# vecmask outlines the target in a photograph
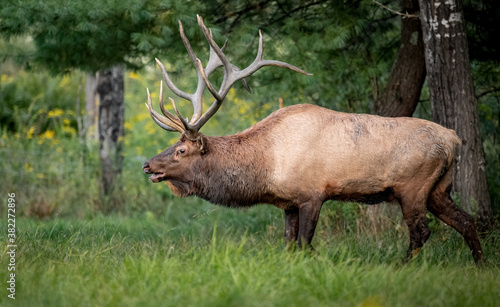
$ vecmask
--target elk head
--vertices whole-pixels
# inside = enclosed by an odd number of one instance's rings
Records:
[[[181,21],[179,21],[180,36],[195,67],[198,75],[198,83],[196,91],[192,94],[186,93],[175,86],[171,80],[163,64],[157,58],[156,61],[160,68],[165,82],[170,90],[178,96],[191,102],[194,109],[193,117],[189,120],[181,115],[173,99],[169,97],[175,111],[175,115],[166,110],[163,103],[163,86],[161,82],[159,104],[163,116],[153,109],[149,90],[147,90],[148,98],[147,107],[152,118],[159,126],[168,131],[178,131],[182,136],[176,144],[151,159],[143,165],[144,173],[153,174],[150,178],[153,182],[167,181],[171,188],[185,190],[184,183],[189,182],[193,171],[193,167],[200,158],[209,152],[209,147],[206,139],[199,131],[204,124],[217,112],[233,84],[241,79],[246,89],[251,92],[245,79],[264,66],[273,66],[287,68],[306,75],[310,74],[290,64],[279,61],[263,59],[263,41],[262,34],[259,30],[259,44],[256,58],[249,66],[242,70],[230,63],[224,53],[227,43],[227,39],[221,49],[213,40],[212,33],[204,24],[202,18],[197,15],[198,22],[210,46],[210,54],[208,64],[204,68],[201,62],[196,56],[184,32]],[[221,65],[225,70],[221,87],[217,91],[209,80],[209,76]],[[206,87],[215,99],[207,111],[203,113],[202,97]]]

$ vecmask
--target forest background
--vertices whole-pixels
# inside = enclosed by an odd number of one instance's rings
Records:
[[[426,78],[425,47],[422,39],[419,1],[208,1],[196,2],[152,0],[142,1],[19,1],[7,0],[0,10],[0,168],[2,176],[1,195],[16,193],[16,211],[20,240],[27,248],[19,261],[27,268],[22,279],[26,302],[53,303],[38,286],[49,280],[63,290],[54,298],[65,301],[78,294],[71,291],[74,280],[63,280],[64,271],[73,271],[75,276],[91,276],[94,286],[88,286],[89,302],[124,302],[119,285],[106,292],[101,286],[111,280],[142,284],[144,269],[170,273],[186,265],[181,256],[187,256],[190,264],[206,260],[209,270],[198,278],[211,280],[210,275],[225,276],[228,263],[214,265],[213,261],[241,261],[227,256],[228,251],[241,258],[241,250],[254,255],[256,263],[267,262],[283,252],[274,249],[281,241],[282,215],[276,208],[260,206],[242,212],[213,206],[196,198],[182,199],[174,197],[164,184],[153,185],[141,171],[142,163],[177,141],[178,134],[165,132],[152,121],[144,105],[147,87],[156,101],[161,75],[154,62],[155,56],[163,62],[179,87],[189,92],[196,88],[196,74],[178,34],[179,19],[196,53],[204,63],[208,60],[208,46],[196,22],[196,13],[202,16],[220,45],[228,37],[227,54],[232,62],[244,68],[255,57],[259,28],[264,34],[264,57],[291,63],[314,74],[309,77],[274,68],[263,69],[248,79],[251,95],[239,83],[230,92],[221,109],[202,130],[207,136],[229,135],[245,129],[277,109],[281,99],[286,104],[310,103],[345,112],[380,114],[387,116],[412,116],[439,121],[439,106],[431,101],[431,91]],[[485,273],[483,282],[472,288],[469,300],[495,298],[488,289],[498,283],[499,245],[497,228],[500,212],[500,92],[499,41],[495,36],[499,29],[500,4],[492,0],[462,2],[474,92],[474,109],[477,114],[478,142],[484,151],[482,168],[486,182],[473,190],[485,188],[487,201],[463,200],[454,192],[456,202],[475,216],[481,229],[487,256],[492,258],[493,269]],[[344,277],[352,278],[365,263],[348,266],[352,262],[367,258],[371,280],[404,253],[405,227],[397,207],[388,203],[379,209],[351,203],[328,203],[323,210],[317,236],[328,242],[319,249],[342,265]],[[447,276],[454,276],[469,254],[460,238],[429,214],[432,229],[441,234],[430,245],[426,262],[442,264],[446,260],[452,268]],[[214,305],[242,300],[246,305],[252,305],[251,297],[257,293],[276,303],[290,303],[257,286],[252,293],[240,283],[232,297],[222,285]],[[401,299],[382,292],[383,284],[374,290],[360,286],[348,301],[354,304],[379,302],[396,303]],[[108,264],[125,263],[120,269],[121,275],[100,277],[82,268],[85,262],[96,263],[103,261]],[[413,272],[436,278],[425,264],[423,269],[391,267],[404,277]],[[446,120],[464,126],[460,112],[470,112],[458,107]],[[153,283],[149,296],[159,299],[166,281]],[[311,260],[303,255],[299,258],[285,259],[305,269]],[[406,292],[416,305],[430,303],[417,298],[418,286],[414,293]],[[183,115],[192,112],[191,104],[178,100]],[[103,127],[112,127],[115,134],[103,141]],[[340,273],[323,267],[323,258],[315,269],[334,275]],[[170,256],[172,267],[165,266],[158,255]],[[130,292],[136,303],[146,300],[146,296]],[[43,270],[43,263],[53,257],[52,270]],[[317,302],[295,296],[294,304]],[[430,298],[448,302],[438,290]],[[176,303],[196,302],[180,294]],[[137,264],[156,254],[146,268]],[[228,289],[238,275],[231,271],[232,277],[226,280]],[[322,298],[324,302],[332,301],[333,290]],[[6,222],[7,206],[4,202],[2,226]],[[220,72],[212,78],[216,84],[223,77]],[[277,274],[277,267],[268,267],[271,276]],[[228,245],[213,246],[222,240],[229,241]],[[69,259],[74,266],[60,268]],[[204,108],[212,101],[207,92]],[[471,269],[469,279],[478,278]],[[334,296],[342,302],[348,298]],[[290,285],[283,280],[283,289]],[[443,242],[453,242],[441,248]]]

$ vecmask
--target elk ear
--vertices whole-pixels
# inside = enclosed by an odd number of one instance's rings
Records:
[[[198,141],[198,146],[200,147],[200,151],[202,155],[208,153],[208,143],[206,137],[204,135],[200,135],[200,136],[197,141]]]

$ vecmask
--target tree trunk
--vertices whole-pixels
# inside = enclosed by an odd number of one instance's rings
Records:
[[[119,186],[117,179],[121,173],[123,161],[121,140],[124,134],[124,70],[122,66],[115,66],[111,68],[100,72],[97,90],[100,98],[99,113],[99,130],[100,154],[102,173],[102,184],[104,195],[109,197]]]
[[[375,97],[375,113],[379,115],[389,117],[412,116],[418,103],[425,78],[426,73],[425,68],[424,46],[423,42],[421,25],[418,17],[406,17],[402,16],[401,25],[401,41],[397,57],[387,83],[382,93],[377,97]],[[394,218],[400,215],[400,210],[390,204],[383,204],[378,206],[368,206],[367,210],[370,221],[375,232],[382,229],[383,225],[381,217],[381,213]],[[419,10],[418,0],[400,0],[401,12],[412,15],[417,14]]]
[[[83,122],[83,130],[85,134],[87,140],[96,140],[99,138],[97,121],[98,117],[98,96],[97,91],[98,77],[98,73],[87,73],[86,76],[85,99],[86,99],[84,119]]]
[[[375,108],[375,112],[380,115],[391,117],[404,116],[411,117],[419,100],[421,91],[425,78],[425,59],[421,25],[418,17],[402,17],[401,32],[401,43],[397,58],[387,84],[382,94],[376,99]],[[414,15],[419,12],[418,0],[400,0],[402,12]]]
[[[481,230],[488,229],[492,224],[492,217],[491,202],[486,181],[484,151],[481,140],[477,107],[477,102],[474,92],[473,82],[468,54],[468,46],[465,31],[462,4],[461,0],[432,1],[426,0],[419,0],[420,8],[420,18],[422,26],[425,49],[426,64],[433,117],[435,121],[449,128],[454,129],[462,140],[463,144],[458,153],[454,179],[454,190],[459,193],[461,206],[467,211],[474,214]]]

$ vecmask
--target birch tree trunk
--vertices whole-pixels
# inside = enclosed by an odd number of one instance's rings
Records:
[[[124,133],[124,68],[121,66],[115,66],[111,68],[100,72],[97,90],[100,98],[99,113],[99,132],[100,154],[102,173],[102,184],[104,195],[109,196],[114,191],[119,188],[118,178],[121,173],[123,161],[122,150],[122,140]]]
[[[477,107],[477,101],[475,96],[468,53],[468,45],[466,37],[462,5],[462,0],[419,0],[421,21],[425,48],[425,55],[431,103],[434,121],[455,130],[464,143],[458,153],[454,177],[454,190],[459,193],[461,206],[467,211],[473,214],[478,222],[480,229],[488,229],[492,224],[492,216],[491,203],[486,180],[484,151],[481,140]]]
[[[98,73],[87,73],[86,76],[85,99],[86,99],[85,107],[85,111],[83,123],[83,127],[85,134],[87,140],[99,140],[98,129],[98,115],[99,111],[98,100],[97,88],[98,80]]]

